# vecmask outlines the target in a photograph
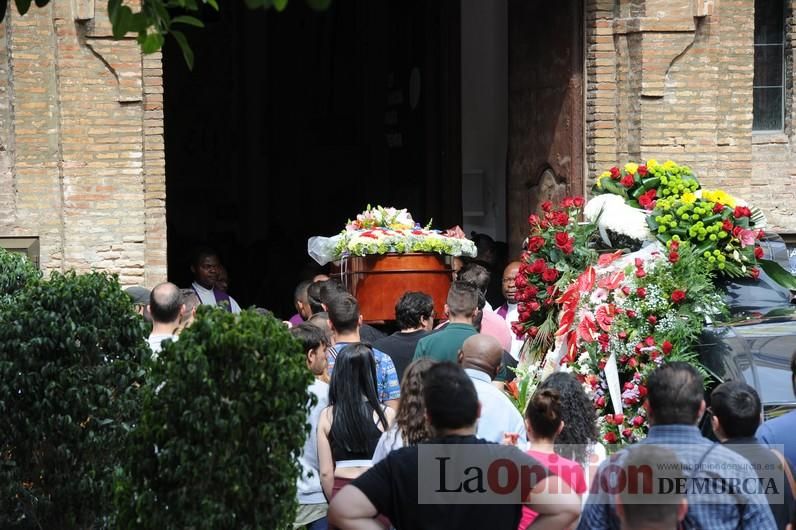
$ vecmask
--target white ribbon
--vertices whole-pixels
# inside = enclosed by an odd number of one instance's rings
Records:
[[[622,401],[621,390],[618,371],[615,354],[613,352],[609,357],[604,368],[604,371],[611,401],[614,409],[614,414],[622,414]]]

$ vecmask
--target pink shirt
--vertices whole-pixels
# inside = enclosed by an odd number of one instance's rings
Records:
[[[483,317],[481,323],[481,333],[492,336],[498,340],[502,348],[507,351],[511,350],[512,337],[505,320],[496,313],[486,309],[483,312]]]
[[[553,473],[560,477],[579,495],[585,493],[587,489],[583,468],[576,462],[562,457],[554,453],[543,453],[531,450],[526,453],[535,459]],[[526,506],[523,506],[521,520],[517,530],[526,530],[533,522],[538,514]]]

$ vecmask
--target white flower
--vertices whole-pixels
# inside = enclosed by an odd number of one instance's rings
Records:
[[[601,194],[589,200],[584,209],[584,217],[591,222],[597,222],[598,228],[605,229],[642,241],[654,239],[648,228],[646,220],[647,213],[642,210],[628,206],[621,196],[613,194]]]

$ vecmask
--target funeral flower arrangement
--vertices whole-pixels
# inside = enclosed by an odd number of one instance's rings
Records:
[[[519,318],[511,327],[518,337],[526,337],[516,380],[509,388],[517,407],[523,412],[537,384],[554,370],[571,370],[580,380],[598,412],[601,434],[606,443],[630,443],[645,435],[648,425],[642,405],[648,376],[658,365],[675,360],[687,361],[702,369],[693,353],[703,325],[728,311],[722,295],[714,280],[720,276],[757,278],[761,268],[782,284],[793,288],[793,278],[775,263],[762,259],[763,252],[758,243],[766,219],[758,210],[720,190],[703,190],[692,170],[669,161],[661,165],[651,159],[644,165],[629,163],[622,168],[614,167],[599,176],[593,190],[595,197],[584,205],[582,198],[567,198],[558,206],[545,202],[542,215],[529,217],[529,232],[516,281]],[[593,249],[600,239],[615,250],[600,255]],[[582,210],[586,223],[577,222]]]
[[[402,253],[425,252],[443,254],[454,256],[475,256],[477,252],[474,243],[466,238],[460,230],[443,231],[431,229],[430,223],[424,227],[415,221],[407,210],[380,206],[372,207],[368,205],[367,209],[348,222],[344,230],[337,236],[330,238],[314,237],[308,241],[308,250],[310,255],[322,264],[349,256],[380,255],[390,253]]]

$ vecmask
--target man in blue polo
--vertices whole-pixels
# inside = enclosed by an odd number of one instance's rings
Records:
[[[445,328],[435,332],[419,341],[416,347],[413,360],[424,358],[429,358],[435,361],[457,363],[459,351],[466,339],[478,333],[472,323],[478,309],[478,289],[473,283],[457,280],[451,284],[445,306],[445,312],[448,317],[449,322]]]

